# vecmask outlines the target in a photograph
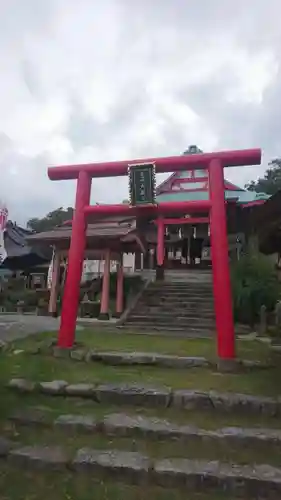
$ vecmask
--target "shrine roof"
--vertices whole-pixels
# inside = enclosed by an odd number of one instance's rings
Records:
[[[181,201],[196,201],[207,200],[209,196],[208,189],[208,178],[206,170],[194,170],[196,171],[180,172],[176,172],[158,186],[156,190],[156,198],[158,202]],[[259,204],[271,197],[264,193],[258,193],[244,189],[230,182],[225,179],[225,196],[226,200],[235,200],[239,204],[245,205],[250,204]]]
[[[127,247],[141,247],[144,252],[143,244],[140,237],[135,230],[135,220],[131,220],[130,222],[98,222],[94,224],[88,223],[86,234],[87,240],[87,248],[105,248],[106,242],[109,246],[115,243],[115,245],[124,245]],[[34,244],[42,244],[62,246],[64,248],[68,246],[71,238],[72,228],[71,224],[60,226],[49,231],[33,234],[28,237],[27,241]]]
[[[88,238],[93,237],[120,237],[128,235],[133,229],[131,225],[121,225],[117,223],[97,223],[95,224],[88,224],[86,234]],[[28,237],[28,241],[34,241],[34,242],[39,240],[43,241],[56,241],[60,239],[69,239],[71,236],[72,229],[71,225],[63,225],[55,228],[49,231],[45,231],[40,233],[33,234]]]
[[[23,269],[41,263],[48,261],[52,255],[47,249],[43,249],[38,247],[35,249],[32,243],[28,244],[26,239],[33,234],[30,230],[21,227],[11,221],[8,221],[4,232],[4,245],[7,253],[7,257],[0,268]]]

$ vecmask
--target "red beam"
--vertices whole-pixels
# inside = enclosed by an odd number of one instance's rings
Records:
[[[116,216],[120,215],[141,216],[151,216],[155,215],[156,218],[159,214],[172,213],[180,213],[203,212],[208,212],[211,206],[209,200],[203,200],[201,201],[177,202],[164,202],[157,205],[150,205],[132,206],[123,204],[113,205],[92,205],[86,206],[84,210],[86,217],[92,214],[98,217],[104,217],[113,215]]]
[[[229,264],[227,229],[227,223],[224,184],[224,175],[219,161],[215,160],[210,164],[209,177],[209,189],[212,206],[210,216],[210,227],[211,241],[212,263],[214,294],[214,300],[216,317],[217,333],[217,347],[218,357],[224,360],[235,358],[235,339],[232,298]]]
[[[193,224],[209,224],[209,217],[190,217],[186,218],[181,218],[173,219],[167,218],[163,219],[165,225],[174,225]],[[158,224],[158,219],[152,221],[156,224]]]
[[[48,175],[51,180],[60,180],[77,179],[80,171],[85,171],[92,177],[126,176],[128,172],[128,165],[142,163],[155,163],[157,173],[168,173],[176,171],[200,169],[208,169],[210,161],[215,159],[220,161],[220,164],[224,167],[251,165],[258,165],[261,161],[261,149],[252,149],[248,150],[228,151],[221,152],[202,154],[185,155],[170,157],[158,158],[140,159],[121,161],[72,165],[67,165],[48,168]]]

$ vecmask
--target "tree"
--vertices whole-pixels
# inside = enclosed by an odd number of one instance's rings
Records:
[[[256,181],[252,181],[248,184],[246,184],[245,188],[251,191],[254,191],[258,193],[262,192],[271,195],[275,194],[277,191],[281,190],[281,158],[276,158],[269,163],[269,167],[266,171],[263,178],[260,178]]]
[[[203,152],[200,148],[199,149],[197,145],[190,145],[187,150],[183,152],[183,155],[198,154],[204,153]]]
[[[31,218],[27,223],[28,228],[37,232],[41,232],[50,230],[57,226],[61,225],[67,221],[72,220],[73,216],[73,208],[69,206],[66,210],[62,207],[60,207],[52,211],[42,218]]]

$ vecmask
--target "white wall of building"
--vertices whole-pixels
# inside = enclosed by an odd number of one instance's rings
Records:
[[[85,260],[83,264],[82,281],[90,280],[98,276],[103,275],[105,260]],[[123,254],[123,265],[125,274],[132,274],[135,270],[135,253]],[[117,268],[117,261],[112,260],[110,267],[110,272],[116,272]]]

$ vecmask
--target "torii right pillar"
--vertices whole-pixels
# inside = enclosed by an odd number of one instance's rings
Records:
[[[226,208],[224,184],[224,171],[223,166],[219,159],[212,159],[209,165],[209,192],[211,204],[210,223],[212,260],[213,277],[214,297],[216,319],[217,335],[218,368],[223,371],[232,370],[235,365],[235,335],[233,313],[232,296],[230,275],[228,246],[227,229]]]

